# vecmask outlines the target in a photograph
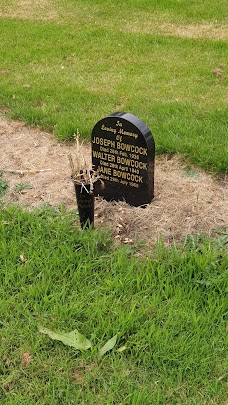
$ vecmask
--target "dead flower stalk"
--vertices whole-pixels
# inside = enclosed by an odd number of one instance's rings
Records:
[[[80,135],[79,134],[78,130],[77,129],[77,133],[74,137],[76,142],[76,149],[75,158],[74,160],[71,154],[68,155],[71,171],[71,177],[74,183],[78,185],[80,185],[89,193],[88,189],[84,186],[86,185],[90,185],[90,193],[92,193],[94,189],[94,184],[98,179],[103,185],[103,181],[101,180],[99,175],[97,171],[94,171],[89,163],[83,156],[82,149],[79,140]]]

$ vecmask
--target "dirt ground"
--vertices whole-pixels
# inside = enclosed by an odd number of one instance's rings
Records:
[[[108,202],[97,197],[95,205],[95,227],[104,227],[109,229],[114,239],[123,243],[130,243],[142,241],[151,248],[161,234],[167,246],[171,245],[174,241],[179,242],[188,234],[192,235],[203,232],[209,235],[216,235],[216,231],[223,229],[227,226],[228,212],[228,190],[226,178],[217,180],[200,169],[192,166],[190,167],[176,156],[165,155],[156,157],[155,172],[155,199],[146,208],[132,207],[123,202]],[[73,185],[70,178],[70,171],[67,154],[71,153],[74,157],[75,143],[58,143],[52,135],[27,126],[20,122],[7,120],[2,113],[0,119],[0,170],[2,174],[1,180],[6,180],[9,186],[3,200],[5,204],[18,203],[28,209],[40,207],[45,203],[55,206],[62,204],[72,210],[76,209],[76,203]],[[89,143],[82,145],[83,155],[91,160],[91,149]]]

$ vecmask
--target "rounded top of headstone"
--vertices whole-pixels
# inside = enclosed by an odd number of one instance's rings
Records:
[[[155,144],[153,136],[150,130],[144,122],[133,114],[124,112],[115,112],[111,114],[98,121],[94,127],[92,133],[96,133],[96,130],[100,128],[101,124],[110,125],[116,125],[115,123],[121,122],[124,124],[127,131],[132,131],[138,133],[139,136],[145,141],[148,147],[148,155],[153,156],[155,152]],[[130,141],[134,142],[134,139]],[[137,142],[137,139],[135,139],[135,142]]]
[[[142,120],[132,114],[123,112],[115,112],[97,122],[93,129],[91,142],[92,146],[92,163],[95,170],[99,173],[102,183],[95,182],[95,195],[99,195],[108,200],[120,200],[136,206],[144,205],[150,203],[154,195],[154,172],[155,146],[153,137],[151,132]]]
[[[152,135],[151,132],[144,122],[140,119],[134,115],[130,113],[122,112],[116,112],[111,114],[106,118],[111,117],[117,117],[129,122],[129,123],[133,124],[136,128],[138,128],[141,133],[145,136],[145,134],[150,133],[152,137]]]

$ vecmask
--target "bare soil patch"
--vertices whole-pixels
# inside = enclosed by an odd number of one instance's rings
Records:
[[[123,202],[108,202],[100,198],[96,198],[95,211],[95,227],[109,228],[114,240],[126,243],[142,241],[147,245],[152,246],[161,234],[167,246],[174,242],[180,242],[187,234],[192,235],[202,232],[213,236],[213,231],[226,227],[228,215],[228,190],[226,177],[219,181],[196,167],[189,167],[176,156],[165,155],[156,157],[155,176],[155,199],[146,208],[132,207]],[[58,142],[51,134],[29,127],[18,121],[9,121],[0,116],[0,169],[3,173],[2,178],[10,185],[4,197],[4,204],[17,203],[31,210],[48,203],[52,206],[63,204],[70,210],[76,209],[76,203],[73,185],[70,178],[70,170],[68,160],[68,153],[74,155],[75,143]],[[91,159],[91,148],[89,142],[82,145],[83,157]]]

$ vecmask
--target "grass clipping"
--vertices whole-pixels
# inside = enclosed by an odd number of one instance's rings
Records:
[[[77,130],[77,134],[75,135],[76,147],[76,151],[75,158],[74,160],[71,154],[68,155],[71,171],[71,177],[74,183],[83,187],[88,191],[85,185],[90,185],[90,193],[92,193],[94,189],[94,184],[98,179],[103,185],[103,181],[101,180],[98,172],[93,170],[91,165],[90,164],[85,158],[83,155],[82,150],[79,139],[80,135],[79,134]]]

